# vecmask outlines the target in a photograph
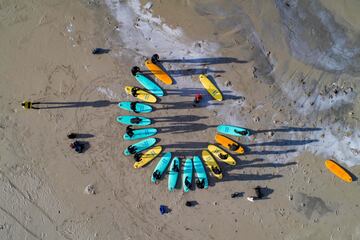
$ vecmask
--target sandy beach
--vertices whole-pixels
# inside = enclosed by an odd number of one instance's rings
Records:
[[[359,87],[360,80],[359,15],[360,6],[357,0],[272,1],[158,0],[150,1],[77,0],[53,0],[15,1],[0,0],[0,239],[125,239],[266,239],[303,240],[307,239],[360,240],[360,191],[358,178],[360,174]],[[234,166],[219,163],[224,179],[218,180],[208,174],[209,189],[200,189],[195,186],[185,194],[179,181],[175,192],[168,192],[167,175],[157,184],[151,183],[151,176],[159,157],[141,169],[133,169],[134,159],[121,153],[131,142],[123,140],[125,126],[115,121],[117,116],[132,115],[116,106],[121,101],[135,101],[123,91],[125,86],[140,86],[129,71],[135,65],[147,71],[143,61],[158,52],[163,66],[173,78],[175,84],[167,85],[155,80],[167,93],[154,106],[155,111],[141,115],[153,119],[151,127],[158,128],[157,140],[164,150],[183,159],[201,155],[201,151],[213,142],[218,124],[230,124],[250,128],[256,133],[250,137],[233,137],[247,149],[244,155],[233,155],[238,163]],[[350,171],[354,181],[347,183],[334,176],[324,166],[325,159],[333,159]],[[207,74],[223,92],[223,102],[214,101],[197,79],[200,74]],[[72,141],[66,137],[69,132],[80,133],[80,141],[88,142],[85,151],[79,155],[69,146]],[[265,198],[254,202],[245,200],[259,184]],[[41,109],[22,109],[21,101],[41,102]],[[204,97],[198,107],[192,107],[194,96],[200,92]],[[91,54],[94,48],[110,49],[109,53],[97,55]],[[162,216],[159,211],[159,205],[165,205],[171,210]],[[87,186],[93,186],[94,194],[85,192]],[[186,207],[185,201],[193,201],[196,206]],[[233,192],[239,192],[239,198],[230,197]]]

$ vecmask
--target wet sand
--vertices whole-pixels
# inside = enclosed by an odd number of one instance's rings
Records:
[[[360,167],[349,160],[356,155],[359,114],[357,56],[355,52],[349,60],[331,53],[333,38],[319,21],[316,12],[326,7],[335,20],[328,19],[329,23],[349,38],[342,46],[343,51],[356,48],[358,19],[349,5],[357,9],[355,1],[343,1],[341,10],[336,10],[340,4],[335,1],[316,1],[310,6],[301,1],[292,9],[296,1],[289,1],[291,10],[280,1],[228,2],[208,1],[154,1],[149,12],[171,28],[180,28],[183,34],[169,39],[185,49],[158,48],[159,54],[165,60],[163,64],[177,83],[169,87],[162,85],[168,94],[155,106],[156,111],[145,115],[155,120],[153,126],[159,129],[158,143],[177,156],[195,156],[214,139],[216,124],[227,123],[244,126],[258,131],[255,138],[236,138],[250,150],[246,155],[236,157],[238,164],[234,167],[221,164],[224,174],[223,180],[217,181],[211,177],[209,190],[194,189],[188,193],[183,193],[180,184],[175,192],[169,193],[167,189],[167,176],[157,185],[151,184],[150,177],[157,160],[142,169],[133,169],[133,160],[120,154],[127,145],[121,138],[125,128],[114,120],[117,116],[127,114],[115,105],[120,101],[133,99],[123,92],[124,86],[136,84],[129,70],[134,64],[144,69],[143,60],[154,52],[151,40],[145,45],[127,42],[122,30],[127,23],[118,23],[102,1],[39,1],[29,3],[21,1],[0,1],[1,36],[0,61],[1,96],[0,111],[0,239],[235,239],[239,238],[300,240],[305,239],[360,239],[359,210],[359,180],[348,185],[333,176],[324,168],[324,159],[333,158],[341,162],[356,176],[360,175]],[[199,72],[211,75],[222,90],[226,100],[218,105],[207,96],[197,79]],[[89,142],[89,148],[82,154],[73,153],[66,135],[70,132],[84,133],[82,140]],[[301,50],[321,49],[323,56],[335,59],[336,69],[331,69],[323,62],[297,52]],[[25,100],[49,102],[43,106],[56,108],[36,110],[23,110],[19,104]],[[251,203],[245,199],[256,185],[264,187],[265,199]],[[203,93],[205,98],[200,107],[191,107],[194,93]],[[91,50],[96,47],[110,48],[110,54],[92,55]],[[287,30],[282,23],[288,18],[300,23]],[[166,204],[172,211],[164,216],[159,213],[159,204]],[[86,194],[83,189],[90,184],[94,185],[96,194]],[[316,29],[312,38],[304,34],[304,27]],[[191,208],[185,206],[185,201],[197,201],[197,205]],[[302,14],[308,13],[310,22],[300,22]],[[241,198],[230,198],[232,192],[242,192]],[[307,47],[296,42],[302,38],[309,41]],[[157,38],[150,30],[149,36]]]

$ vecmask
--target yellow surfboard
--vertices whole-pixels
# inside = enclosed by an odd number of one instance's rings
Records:
[[[231,155],[215,145],[211,144],[209,145],[208,146],[208,150],[219,160],[230,165],[236,165],[236,161],[235,160]],[[222,154],[223,158],[221,156]]]
[[[152,62],[150,59],[147,59],[145,62],[146,67],[154,74],[156,78],[157,78],[165,84],[170,85],[172,84],[172,78],[163,70],[157,65],[153,63]]]
[[[224,147],[230,150],[240,154],[244,154],[244,148],[239,144],[233,140],[220,134],[216,134],[215,137],[215,141]],[[233,145],[234,145],[236,150],[231,150],[230,146]]]
[[[141,157],[139,162],[135,162],[134,164],[134,168],[138,168],[142,167],[150,162],[154,159],[161,153],[162,149],[162,147],[160,146],[155,146],[144,153]]]
[[[141,89],[139,91],[138,89],[138,94],[136,98],[137,98],[143,101],[151,103],[155,103],[157,102],[157,98],[153,95]],[[131,90],[135,87],[131,86],[126,86],[125,89],[126,93],[130,95],[132,95],[131,92]]]
[[[221,172],[221,170],[218,164],[214,158],[212,156],[207,150],[203,150],[202,153],[202,157],[206,166],[207,166],[212,175],[220,180],[221,178],[222,180],[223,176]],[[214,172],[214,168],[216,169],[217,167],[220,171],[220,173],[218,173],[218,174]]]
[[[206,90],[207,90],[214,99],[218,101],[222,101],[223,99],[222,93],[220,91],[205,75],[201,74],[200,76],[199,74],[199,79],[202,84]]]
[[[325,165],[329,170],[331,172],[335,175],[341,179],[346,182],[352,182],[352,178],[345,170],[345,169],[338,164],[332,160],[326,160],[325,163]]]

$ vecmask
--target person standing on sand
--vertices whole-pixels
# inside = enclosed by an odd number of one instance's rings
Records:
[[[258,200],[263,198],[263,194],[261,192],[261,187],[259,186],[255,187],[254,190],[255,194],[253,196],[247,197],[247,200],[253,202],[255,201],[253,200]]]
[[[200,104],[200,102],[202,99],[202,95],[198,93],[199,94],[196,94],[194,99],[193,106],[194,107],[196,107],[199,102]]]
[[[35,102],[25,101],[21,103],[21,106],[25,109],[41,109],[37,107],[35,107],[32,105],[39,104],[41,103],[39,102]]]

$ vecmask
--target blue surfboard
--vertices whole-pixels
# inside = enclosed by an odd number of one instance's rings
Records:
[[[159,161],[155,168],[151,177],[151,181],[154,183],[158,180],[160,179],[167,167],[170,162],[172,154],[170,152],[166,152]],[[160,177],[158,178],[154,177],[156,176]]]
[[[136,113],[148,113],[153,111],[151,110],[153,110],[151,106],[147,104],[135,102],[132,103],[136,105],[135,106]],[[121,108],[130,112],[135,112],[131,109],[130,105],[131,107],[132,102],[121,102],[118,104],[119,108]]]
[[[203,188],[206,189],[208,188],[208,179],[206,174],[205,169],[201,160],[200,157],[196,156],[194,156],[193,161],[196,174],[197,180],[194,182],[198,181],[203,183]],[[198,184],[197,182],[196,184]]]
[[[135,76],[135,77],[140,84],[144,86],[144,88],[145,88],[149,91],[155,95],[160,97],[163,96],[164,96],[164,92],[160,86],[159,86],[154,82],[145,76],[139,73],[138,72]]]
[[[152,136],[158,133],[156,128],[142,128],[144,129],[139,129],[133,130],[134,135],[130,136],[126,133],[123,135],[123,139],[126,140],[135,140]]]
[[[252,131],[248,129],[235,126],[227,125],[220,125],[217,127],[217,131],[224,134],[227,134],[235,136],[240,136],[238,137],[245,136],[249,136],[253,134],[253,132]]]
[[[139,116],[118,116],[117,118],[117,122],[128,125],[134,125],[141,126],[150,125],[152,123],[151,119]]]
[[[152,146],[156,143],[156,139],[154,138],[148,138],[146,139],[131,145],[127,148],[124,151],[124,155],[128,156],[132,154],[132,153],[129,152],[129,148],[132,147],[134,147],[134,152],[133,154],[140,152]]]
[[[182,180],[184,192],[188,192],[190,189],[192,181],[193,163],[194,162],[190,159],[186,159],[184,166],[183,172],[183,176]]]
[[[168,190],[171,192],[175,189],[177,181],[179,175],[180,167],[180,161],[178,157],[174,157],[171,163],[169,172],[168,185]]]

